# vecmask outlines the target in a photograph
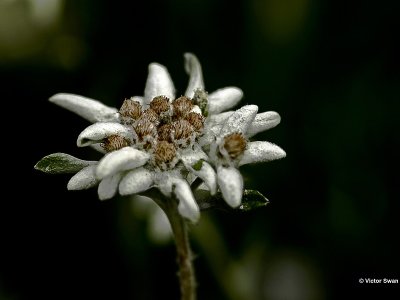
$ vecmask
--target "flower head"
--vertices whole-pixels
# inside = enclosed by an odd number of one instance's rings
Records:
[[[216,167],[217,171],[218,185],[227,203],[233,207],[240,206],[243,189],[243,180],[241,175],[237,168],[243,165],[252,163],[269,161],[285,157],[286,153],[279,147],[271,143],[264,141],[248,141],[254,134],[268,129],[279,123],[280,118],[277,113],[271,112],[261,114],[257,114],[258,108],[256,105],[247,105],[228,115],[224,114],[228,117],[221,124],[212,124],[213,129],[210,130],[215,141],[211,143],[209,153],[210,159]]]
[[[143,97],[137,96],[125,99],[119,109],[111,108],[95,100],[71,94],[57,94],[50,98],[51,102],[74,112],[93,123],[81,132],[77,140],[78,147],[90,146],[106,154],[97,162],[83,161],[66,154],[56,153],[43,158],[35,167],[40,170],[51,173],[71,172],[76,174],[72,177],[67,186],[69,190],[85,189],[98,185],[98,193],[101,200],[112,198],[118,191],[122,195],[140,194],[155,187],[166,197],[176,197],[179,202],[178,209],[182,216],[194,222],[199,219],[200,211],[199,206],[193,195],[191,184],[196,178],[201,178],[211,195],[216,194],[219,189],[227,203],[233,207],[237,207],[241,201],[243,190],[243,179],[237,168],[245,164],[272,160],[284,157],[286,153],[276,145],[266,142],[251,142],[250,138],[259,132],[273,127],[279,123],[280,117],[276,112],[257,113],[258,107],[254,105],[247,105],[235,111],[223,112],[233,107],[239,102],[243,94],[238,87],[226,87],[209,94],[205,91],[200,63],[193,54],[185,53],[185,68],[190,78],[185,94],[176,98],[174,85],[166,68],[156,63],[149,64],[149,72]]]

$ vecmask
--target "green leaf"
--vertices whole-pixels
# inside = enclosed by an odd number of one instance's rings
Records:
[[[44,157],[34,166],[35,169],[43,172],[51,174],[72,173],[76,173],[85,167],[98,163],[95,161],[85,161],[64,153],[55,153]]]
[[[263,207],[269,204],[269,200],[262,194],[259,191],[255,190],[244,190],[243,196],[242,198],[242,202],[238,209],[242,211],[249,211],[258,208]]]
[[[194,194],[200,208],[200,209],[204,210],[214,208],[225,210],[231,210],[247,212],[258,208],[263,207],[269,204],[269,200],[257,190],[244,190],[241,205],[237,208],[234,209],[227,205],[220,192],[213,196],[212,197],[208,191],[198,189],[194,191]]]
[[[192,165],[192,168],[196,171],[200,171],[203,165],[204,160],[202,159],[199,160],[195,163]]]

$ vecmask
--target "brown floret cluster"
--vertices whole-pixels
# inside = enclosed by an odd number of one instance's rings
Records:
[[[125,99],[119,111],[120,119],[121,123],[132,128],[134,137],[133,141],[129,141],[124,138],[117,135],[112,136],[103,141],[102,147],[108,152],[114,151],[130,145],[134,145],[138,148],[152,153],[152,158],[151,162],[156,166],[162,169],[167,169],[173,167],[176,163],[176,152],[180,149],[186,148],[192,145],[197,138],[201,135],[204,127],[204,117],[200,114],[191,110],[194,108],[193,100],[183,95],[173,101],[164,96],[156,96],[150,103],[149,108],[144,108],[139,102],[132,99]]]

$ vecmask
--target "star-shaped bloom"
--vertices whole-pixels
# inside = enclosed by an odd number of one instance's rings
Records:
[[[237,105],[244,93],[237,87],[226,87],[209,94],[205,90],[201,66],[197,58],[193,54],[185,53],[185,68],[189,76],[189,83],[184,95],[176,98],[174,85],[166,68],[158,63],[149,64],[149,72],[143,96],[135,96],[125,100],[119,109],[109,107],[96,100],[76,95],[63,93],[54,95],[50,101],[77,114],[93,123],[80,133],[77,140],[77,147],[90,146],[103,153],[104,157],[97,161],[86,161],[61,153],[52,154],[42,159],[35,167],[40,170],[50,173],[76,173],[67,184],[69,190],[87,189],[98,185],[98,193],[101,200],[110,199],[117,194],[126,195],[141,194],[155,187],[166,197],[175,197],[179,200],[178,210],[182,216],[194,222],[198,220],[200,213],[199,206],[192,193],[191,184],[196,178],[201,179],[207,187],[211,195],[216,194],[219,188],[228,204],[236,208],[240,203],[243,190],[243,181],[237,167],[249,163],[266,161],[283,157],[285,153],[279,147],[267,142],[248,142],[250,137],[279,123],[280,117],[276,112],[257,113],[257,107],[251,104],[236,111],[226,111]]]

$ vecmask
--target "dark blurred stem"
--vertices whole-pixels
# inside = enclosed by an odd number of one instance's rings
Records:
[[[166,200],[164,207],[165,211],[171,224],[177,250],[177,260],[179,267],[178,275],[180,282],[181,300],[196,300],[196,283],[193,265],[192,252],[190,247],[187,224],[181,215],[179,214],[176,199],[170,198]]]

